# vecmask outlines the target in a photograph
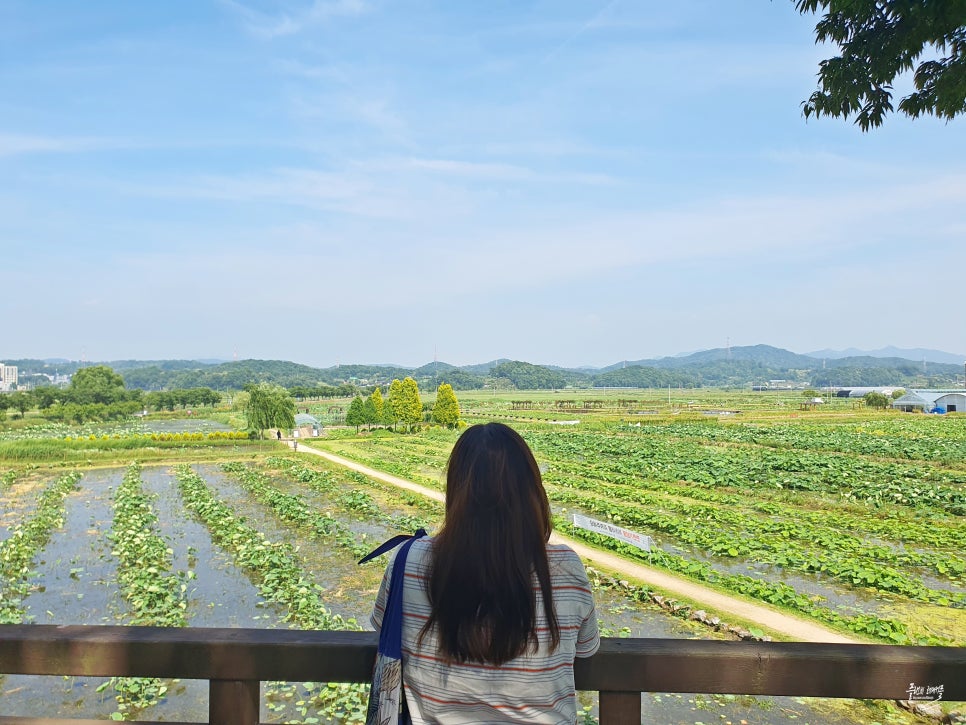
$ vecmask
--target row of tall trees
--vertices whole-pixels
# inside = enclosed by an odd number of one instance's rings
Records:
[[[209,388],[189,388],[187,389],[177,389],[169,391],[153,391],[143,395],[144,407],[158,411],[166,410],[173,411],[178,407],[184,408],[195,407],[215,406],[219,404],[222,398],[221,394]]]
[[[422,421],[422,406],[417,382],[412,378],[407,376],[404,380],[394,379],[389,386],[388,396],[384,398],[379,387],[375,388],[367,399],[358,394],[352,401],[346,414],[346,424],[354,427],[381,425],[395,429],[401,422],[410,431]]]
[[[356,386],[346,383],[337,385],[293,386],[287,389],[296,400],[347,397],[357,392]]]
[[[8,394],[0,394],[0,420],[5,417],[7,411],[13,409],[23,417],[27,411],[37,409],[49,420],[68,422],[105,421],[125,418],[145,408],[157,411],[191,407],[214,406],[220,403],[222,395],[208,388],[178,389],[169,391],[145,393],[138,389],[128,390],[123,378],[108,366],[92,366],[76,370],[68,387],[41,386],[30,391],[19,391]]]
[[[0,397],[0,417],[5,417],[6,410],[13,408],[23,417],[28,410],[39,409],[48,420],[82,423],[91,420],[112,420],[127,417],[142,408],[142,391],[127,391],[123,379],[108,366],[92,366],[78,370],[72,377],[70,385],[66,388],[43,386],[30,391],[20,391]]]
[[[423,407],[416,381],[409,376],[401,380],[395,378],[389,386],[388,397],[384,398],[380,388],[375,388],[369,397],[363,398],[360,394],[353,399],[346,414],[346,424],[354,427],[381,425],[395,429],[398,424],[403,424],[410,432],[423,421]],[[442,425],[457,426],[460,416],[459,404],[451,385],[445,383],[438,386],[436,399],[431,416],[432,420]]]

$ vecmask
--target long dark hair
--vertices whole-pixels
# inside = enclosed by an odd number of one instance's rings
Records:
[[[553,601],[546,547],[552,528],[550,508],[538,466],[528,445],[516,431],[498,422],[469,427],[456,442],[448,461],[444,526],[434,539],[431,569],[425,585],[432,611],[420,634],[420,640],[435,625],[440,655],[449,662],[471,661],[499,665],[538,647],[536,598],[533,583],[534,573],[540,586],[552,651],[560,644],[559,628]]]

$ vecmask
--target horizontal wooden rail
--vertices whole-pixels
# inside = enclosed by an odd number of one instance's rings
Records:
[[[640,692],[707,693],[904,700],[910,698],[910,686],[920,687],[922,698],[966,701],[966,648],[835,644],[605,638],[596,656],[575,662],[576,689],[600,691],[601,723],[640,722]],[[370,632],[33,625],[0,625],[0,674],[102,676],[137,676],[210,680],[210,723],[221,725],[248,725],[257,723],[259,686],[261,681],[369,682],[376,648],[376,634]],[[0,725],[84,724],[93,721],[24,719],[0,716]]]

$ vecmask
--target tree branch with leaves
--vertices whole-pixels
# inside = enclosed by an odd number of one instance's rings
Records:
[[[824,13],[815,28],[816,42],[837,44],[841,55],[820,62],[819,87],[802,106],[805,117],[816,116],[853,117],[863,131],[881,126],[887,114],[893,112],[893,82],[902,73],[914,71],[915,91],[900,100],[897,110],[914,119],[926,114],[949,120],[966,112],[966,0],[794,0],[799,13]]]

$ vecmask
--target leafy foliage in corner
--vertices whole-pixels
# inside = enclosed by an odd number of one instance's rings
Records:
[[[803,105],[804,115],[847,117],[855,115],[855,121],[864,132],[881,125],[886,114],[893,111],[892,84],[897,76],[914,69],[915,91],[899,101],[898,110],[913,118],[928,114],[947,120],[966,112],[966,0],[921,0],[914,2],[899,0],[880,0],[873,2],[856,2],[852,0],[795,0],[800,14],[824,12],[815,29],[817,42],[832,42],[839,46],[841,55],[820,62],[819,87]],[[935,59],[919,62],[927,48],[935,52]]]

